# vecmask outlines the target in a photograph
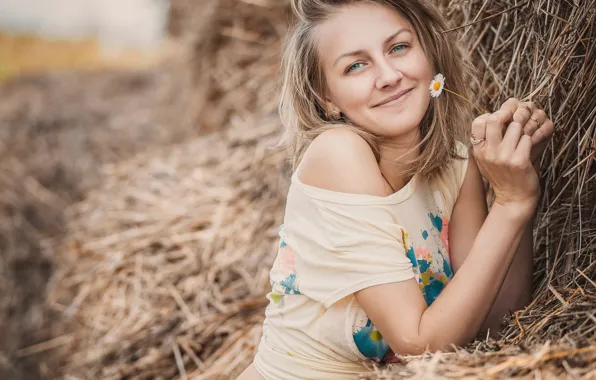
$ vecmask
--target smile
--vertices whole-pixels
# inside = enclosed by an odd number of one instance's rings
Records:
[[[413,89],[411,89],[406,90],[406,91],[389,98],[385,100],[379,104],[373,107],[390,107],[403,103],[409,96],[412,90]]]

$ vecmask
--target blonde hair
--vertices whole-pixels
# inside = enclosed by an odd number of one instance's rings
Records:
[[[379,145],[383,140],[381,136],[376,136],[350,123],[343,118],[330,118],[325,112],[325,80],[317,54],[314,32],[317,26],[332,16],[340,7],[366,1],[388,7],[400,13],[414,28],[423,50],[432,66],[434,73],[444,73],[448,89],[469,98],[469,79],[475,75],[474,68],[464,59],[453,34],[441,33],[446,29],[446,23],[437,9],[423,0],[292,0],[292,10],[297,19],[289,33],[282,52],[282,85],[279,112],[285,131],[279,145],[289,150],[291,167],[295,170],[310,142],[325,130],[341,127],[350,129],[362,136],[370,145],[378,161],[380,157]],[[404,163],[409,168],[402,174],[411,175],[418,173],[430,177],[436,176],[453,158],[460,158],[456,152],[456,141],[467,141],[473,115],[472,108],[466,101],[450,94],[443,94],[437,98],[431,98],[430,105],[422,119],[420,125],[422,140],[414,149],[420,148],[420,154],[416,160]]]

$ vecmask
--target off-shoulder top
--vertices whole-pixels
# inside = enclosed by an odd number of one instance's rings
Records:
[[[288,194],[283,225],[279,229],[279,250],[270,273],[271,292],[266,295],[269,300],[261,339],[254,361],[255,368],[266,380],[325,379],[358,379],[358,374],[367,370],[366,364],[383,358],[389,352],[389,347],[378,330],[357,303],[354,293],[366,287],[416,278],[426,302],[430,305],[453,276],[450,263],[448,237],[449,219],[467,170],[468,147],[458,142],[457,151],[465,160],[454,159],[441,175],[430,181],[415,175],[405,187],[386,197],[342,193],[309,186],[301,182],[297,174],[293,174]]]

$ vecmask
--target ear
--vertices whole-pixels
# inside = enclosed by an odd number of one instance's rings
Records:
[[[326,111],[331,114],[339,114],[340,112],[339,107],[337,107],[333,101],[329,98],[326,98]]]

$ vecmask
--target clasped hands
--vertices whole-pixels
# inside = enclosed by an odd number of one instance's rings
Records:
[[[543,110],[537,108],[533,102],[521,102],[517,99],[509,98],[497,112],[483,114],[475,119],[472,124],[472,134],[471,139],[474,156],[482,176],[491,184],[495,194],[495,202],[505,205],[513,205],[514,209],[520,206],[529,209],[534,209],[541,193],[538,172],[540,160],[553,134],[553,123]]]
[[[499,110],[493,113],[486,113],[476,118],[472,124],[472,139],[481,140],[479,147],[486,143],[486,127],[492,114],[497,116],[503,127],[501,134],[504,135],[507,128],[516,123],[522,127],[523,134],[531,137],[532,146],[530,154],[530,158],[534,168],[538,171],[540,161],[548,143],[552,137],[554,128],[553,123],[547,116],[544,110],[537,108],[534,102],[522,102],[515,98],[510,98],[502,104]]]

